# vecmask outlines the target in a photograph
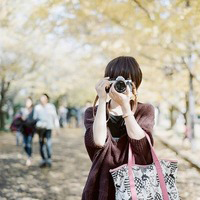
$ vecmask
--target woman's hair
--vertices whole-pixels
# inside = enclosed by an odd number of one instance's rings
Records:
[[[25,99],[28,99],[32,101],[33,103],[33,100],[31,96],[29,96]]]
[[[43,93],[42,96],[46,96],[46,97],[49,103],[50,99],[50,98],[48,94],[47,93]]]
[[[35,107],[34,106],[33,100],[31,96],[29,96],[25,99],[27,100],[25,101],[30,100],[32,103],[31,107]]]
[[[136,91],[139,87],[142,81],[142,72],[137,62],[133,57],[127,56],[120,56],[110,61],[106,67],[104,77],[109,77],[109,79],[115,79],[119,76],[123,76],[126,80],[129,79],[131,79],[135,86],[135,87],[132,88],[132,92],[135,97],[134,102],[131,98],[130,103],[131,109],[134,113],[137,107],[137,96]],[[94,111],[98,99],[98,95],[97,95],[94,102],[93,107],[93,117],[95,117]],[[109,112],[108,110],[110,105],[110,101],[109,100],[108,107],[106,107],[106,113],[109,120]]]

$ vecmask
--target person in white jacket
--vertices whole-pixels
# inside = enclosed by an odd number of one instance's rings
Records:
[[[52,133],[52,130],[56,128],[58,132],[59,127],[60,129],[59,122],[59,121],[55,106],[53,104],[49,103],[49,97],[45,92],[40,98],[40,104],[39,104],[35,106],[34,119],[38,120],[37,121],[36,125],[36,129],[39,135],[40,152],[42,159],[40,166],[41,167],[51,167],[52,163],[52,141],[51,137]]]

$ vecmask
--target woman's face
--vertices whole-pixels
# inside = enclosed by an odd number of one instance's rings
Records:
[[[48,103],[48,97],[47,99],[46,95],[42,95],[40,99],[41,103],[44,105]]]
[[[28,108],[32,107],[32,103],[33,104],[31,99],[27,99],[26,102],[26,107]]]

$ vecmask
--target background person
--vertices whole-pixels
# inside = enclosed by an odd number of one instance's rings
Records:
[[[51,167],[52,163],[52,130],[56,128],[58,132],[59,127],[59,121],[55,106],[53,104],[49,103],[50,98],[49,97],[45,92],[40,98],[40,104],[36,105],[34,115],[34,119],[38,120],[37,121],[36,125],[37,131],[39,135],[40,152],[42,160],[40,166],[41,167],[47,167],[45,166]]]
[[[31,97],[28,97],[25,104],[25,108],[22,109],[22,117],[23,123],[21,129],[21,130],[23,137],[23,141],[24,149],[28,157],[26,163],[27,166],[30,166],[32,161],[32,142],[35,130],[35,128],[36,120],[33,119],[34,109],[34,107],[33,102]]]

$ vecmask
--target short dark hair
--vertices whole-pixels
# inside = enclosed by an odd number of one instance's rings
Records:
[[[33,100],[31,96],[29,96],[25,99],[28,100],[28,99],[31,100],[32,104],[32,108],[34,105]]]
[[[50,98],[49,95],[47,93],[43,93],[42,96],[46,96],[49,102]]]
[[[126,79],[130,79],[128,78],[131,77],[131,79],[135,84],[136,88],[138,89],[142,81],[142,72],[139,65],[136,60],[136,59],[130,56],[120,56],[110,61],[106,67],[104,77],[110,77],[110,79],[114,79],[115,80],[118,76],[122,76]]]
[[[142,72],[140,67],[135,58],[134,58],[130,56],[120,56],[110,61],[107,65],[105,69],[104,77],[109,77],[110,80],[114,80],[119,76],[121,76],[125,78],[126,79],[131,79],[135,86],[136,87],[132,87],[132,93],[134,94],[135,98],[134,102],[132,99],[130,100],[131,110],[134,111],[136,110],[137,104],[137,100],[136,91],[139,87],[142,81]],[[94,102],[93,107],[93,117],[95,116],[94,112],[96,104],[98,99],[98,95],[97,95]],[[109,119],[109,113],[108,108],[105,109]],[[108,103],[108,107],[110,104],[110,100]]]
[[[31,96],[28,96],[27,99],[31,100],[33,103],[33,100]]]

